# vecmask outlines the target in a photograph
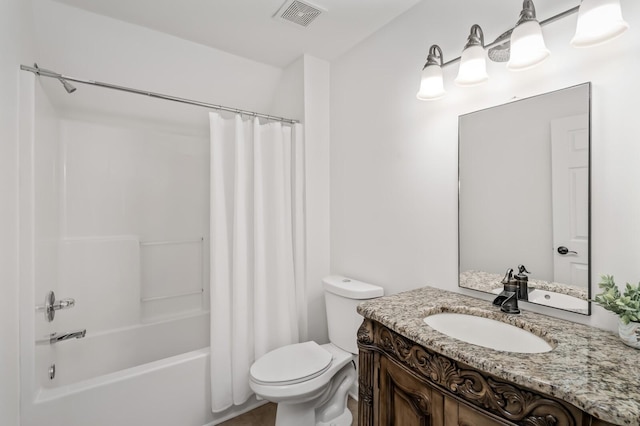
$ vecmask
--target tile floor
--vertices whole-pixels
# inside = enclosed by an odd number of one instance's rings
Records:
[[[222,423],[218,426],[274,426],[275,424],[276,405],[272,403],[269,403],[235,418]],[[358,415],[358,409],[357,402],[349,397],[348,406],[353,415],[353,421],[352,425],[357,425]]]

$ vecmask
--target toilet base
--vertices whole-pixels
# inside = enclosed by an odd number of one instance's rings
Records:
[[[321,421],[316,421],[316,414],[314,408],[304,404],[287,404],[279,403],[277,409],[275,426],[352,426],[353,416],[349,409],[345,407],[344,411],[336,417],[325,422]]]
[[[352,414],[347,408],[341,415],[335,418],[328,422],[317,422],[317,426],[352,426],[353,416]]]
[[[326,388],[322,395],[313,400],[300,403],[296,403],[290,404],[283,402],[278,403],[276,414],[275,426],[350,426],[352,422],[353,417],[347,406],[348,392],[351,386],[356,380],[355,366],[350,362],[340,370],[336,375],[330,386]]]
[[[315,426],[315,413],[313,407],[308,403],[294,404],[278,403],[276,414],[275,426]]]

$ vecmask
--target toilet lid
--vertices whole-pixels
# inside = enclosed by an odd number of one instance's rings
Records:
[[[250,370],[250,374],[253,381],[257,383],[279,385],[292,384],[309,380],[320,375],[328,369],[332,360],[332,355],[314,341],[307,342],[290,345],[276,349],[266,354],[257,360],[252,366]]]

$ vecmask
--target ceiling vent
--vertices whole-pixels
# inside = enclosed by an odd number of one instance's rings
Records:
[[[290,22],[304,27],[308,27],[322,12],[326,12],[326,10],[312,4],[298,0],[287,0],[274,16],[275,19]]]

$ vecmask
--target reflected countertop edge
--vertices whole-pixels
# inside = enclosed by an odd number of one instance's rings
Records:
[[[461,272],[459,278],[460,286],[464,288],[491,293],[493,289],[503,287],[501,282],[503,275],[499,274],[495,274],[487,272],[470,270]],[[541,280],[530,278],[529,283],[530,287],[570,296],[587,301],[588,298],[587,289],[581,288],[567,284]]]

